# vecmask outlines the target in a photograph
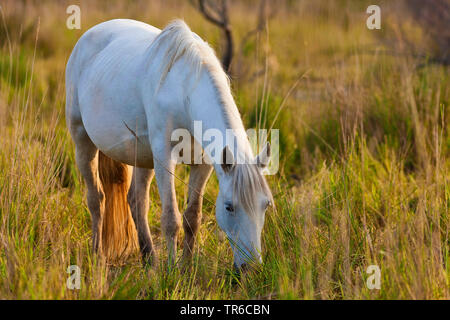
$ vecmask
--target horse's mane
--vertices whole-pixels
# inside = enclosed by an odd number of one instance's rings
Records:
[[[156,38],[153,42],[151,51],[155,54],[162,49],[166,49],[163,53],[164,58],[160,68],[161,76],[159,80],[158,88],[162,85],[169,72],[173,66],[182,56],[191,69],[193,75],[192,79],[197,79],[201,73],[202,69],[205,67],[212,73],[216,74],[221,72],[224,73],[221,65],[215,54],[214,50],[210,47],[208,43],[202,40],[198,35],[191,31],[187,24],[182,20],[177,19],[169,23]]]
[[[259,204],[257,202],[258,198],[257,197],[258,193],[260,192],[267,196],[272,203],[273,201],[271,191],[262,173],[256,164],[238,164],[234,166],[233,181],[233,202],[238,202],[242,204],[246,212],[251,216],[256,216],[256,209]]]

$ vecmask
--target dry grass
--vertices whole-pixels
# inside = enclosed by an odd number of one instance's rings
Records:
[[[288,97],[273,127],[280,129],[282,167],[278,175],[269,178],[275,198],[276,210],[268,213],[263,234],[263,267],[261,272],[248,274],[239,280],[231,271],[232,259],[231,251],[216,223],[212,206],[205,201],[204,214],[192,273],[181,274],[179,270],[167,270],[164,257],[166,253],[159,224],[160,208],[155,184],[151,186],[150,226],[162,263],[154,269],[143,268],[136,257],[123,267],[103,265],[95,260],[90,247],[90,217],[85,202],[85,188],[74,163],[74,150],[64,122],[64,68],[71,49],[81,34],[91,26],[108,19],[122,17],[139,19],[161,27],[175,17],[184,17],[193,30],[209,41],[220,53],[220,32],[209,24],[185,1],[81,1],[82,31],[68,30],[65,25],[67,3],[52,1],[3,2],[0,32],[0,299],[209,299],[264,298],[287,299],[444,299],[450,298],[449,215],[450,201],[449,170],[449,67],[430,64],[406,51],[393,52],[392,38],[401,44],[403,30],[420,45],[424,32],[405,15],[385,17],[382,31],[369,31],[365,27],[367,1],[324,1],[283,3],[265,31],[250,39],[237,54],[232,71],[234,93],[246,125],[269,127],[289,89],[299,76],[306,74]],[[256,21],[253,1],[233,1],[230,14],[236,38],[240,40]],[[72,291],[66,288],[67,266],[77,264],[82,270],[81,289]],[[368,290],[366,268],[373,263],[381,268],[381,290]],[[179,207],[185,208],[187,193],[185,185],[178,182]],[[207,198],[214,199],[219,187],[213,177],[207,186]],[[187,181],[187,168],[180,168],[178,174]],[[383,12],[390,3],[381,2]]]

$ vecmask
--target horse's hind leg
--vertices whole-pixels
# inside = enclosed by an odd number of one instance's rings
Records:
[[[156,254],[154,250],[152,239],[148,223],[149,197],[149,190],[152,179],[154,175],[154,170],[135,167],[133,169],[133,176],[130,188],[128,192],[128,200],[134,221],[137,229],[140,249],[144,263],[154,263],[156,258]]]
[[[183,260],[186,262],[192,258],[195,243],[195,239],[202,217],[202,209],[203,195],[206,183],[212,171],[212,166],[207,164],[192,165],[189,180],[188,205],[186,210],[183,215],[183,226],[185,233],[183,256]]]
[[[81,125],[74,128],[74,126],[71,127],[71,134],[76,146],[76,163],[85,181],[87,189],[87,199],[88,207],[90,211],[92,219],[92,239],[94,252],[98,253],[102,256],[102,249],[101,245],[102,241],[101,237],[102,233],[102,225],[105,207],[105,197],[99,176],[98,165],[98,150],[88,136],[82,125]]]

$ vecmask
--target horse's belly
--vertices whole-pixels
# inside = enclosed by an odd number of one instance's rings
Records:
[[[101,151],[108,156],[117,161],[128,164],[128,165],[146,168],[153,168],[153,158],[148,138],[148,135],[142,135],[137,137],[133,136],[129,136],[125,139],[116,143],[108,145],[108,148],[102,148]]]
[[[117,161],[125,163],[129,165],[148,168],[153,168],[153,159],[148,134],[147,123],[145,115],[142,108],[137,107],[121,108],[118,105],[116,109],[114,104],[109,105],[99,104],[94,105],[90,104],[83,107],[81,113],[84,127],[90,138],[100,151]]]

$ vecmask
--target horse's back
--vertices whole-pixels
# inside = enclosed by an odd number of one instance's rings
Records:
[[[159,33],[159,29],[138,21],[123,19],[116,19],[99,24],[88,30],[77,43],[68,62],[66,70],[66,81],[68,101],[66,109],[67,116],[73,119],[79,116],[84,128],[95,145],[108,156],[125,163],[133,164],[136,155],[135,146],[139,139],[138,158],[140,166],[150,162],[151,154],[148,139],[148,133],[144,109],[139,94],[139,82],[145,60],[145,52]]]
[[[113,42],[119,43],[123,43],[122,49],[127,50],[127,46],[131,46],[134,44],[141,44],[145,41],[151,43],[161,30],[145,23],[128,19],[114,19],[96,25],[83,34],[77,43],[70,57],[67,67],[67,74],[71,73],[71,68],[77,63],[76,67],[81,72],[92,63],[94,58],[98,55]]]

